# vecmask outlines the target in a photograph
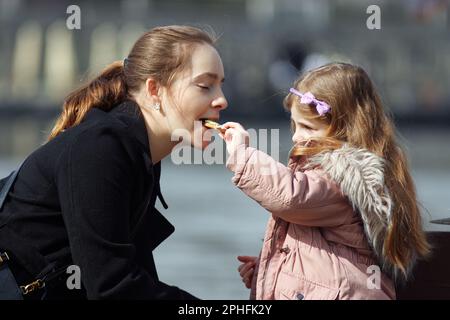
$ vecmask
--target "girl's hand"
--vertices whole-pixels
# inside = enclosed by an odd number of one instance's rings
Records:
[[[245,130],[243,126],[238,123],[234,122],[227,122],[223,124],[222,123],[222,127],[226,132],[218,134],[225,140],[227,147],[228,154],[232,154],[236,150],[238,146],[243,144],[248,147],[249,143],[249,133]]]
[[[257,262],[258,258],[259,257],[253,256],[238,256],[237,259],[241,262],[242,262],[240,266],[239,265],[238,270],[243,281],[246,287],[246,288],[250,289],[254,272],[255,272],[255,266]]]

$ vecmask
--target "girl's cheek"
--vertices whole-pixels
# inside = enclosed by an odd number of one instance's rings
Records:
[[[325,137],[326,135],[325,133],[327,132],[323,130],[316,130],[315,133],[316,136],[319,137]]]
[[[307,130],[303,130],[301,133],[301,137],[304,139],[306,139],[310,138],[311,135],[309,131]]]

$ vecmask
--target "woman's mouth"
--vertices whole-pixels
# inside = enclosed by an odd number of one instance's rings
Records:
[[[199,120],[202,121],[202,125],[207,128],[209,129],[213,129],[218,130],[218,131],[223,133],[226,130],[220,124],[213,120],[205,118],[203,118]]]

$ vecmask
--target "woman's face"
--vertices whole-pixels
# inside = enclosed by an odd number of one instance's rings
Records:
[[[292,140],[295,144],[303,140],[306,140],[312,137],[325,137],[327,132],[328,126],[327,124],[322,123],[318,121],[311,121],[304,118],[296,106],[291,107],[291,118],[293,125],[294,134],[293,135]]]
[[[204,149],[210,142],[212,130],[207,128],[202,125],[201,119],[209,119],[218,122],[220,117],[220,112],[227,107],[227,101],[222,91],[222,86],[224,79],[224,68],[220,57],[216,49],[207,44],[195,45],[191,58],[191,66],[178,74],[170,87],[170,92],[162,97],[162,105],[167,115],[168,126],[170,130],[183,129],[190,134],[191,144],[195,147]]]

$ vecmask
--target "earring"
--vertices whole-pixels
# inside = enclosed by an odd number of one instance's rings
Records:
[[[155,109],[157,111],[161,110],[160,109],[160,103],[158,102],[156,103],[152,106],[154,110]]]

